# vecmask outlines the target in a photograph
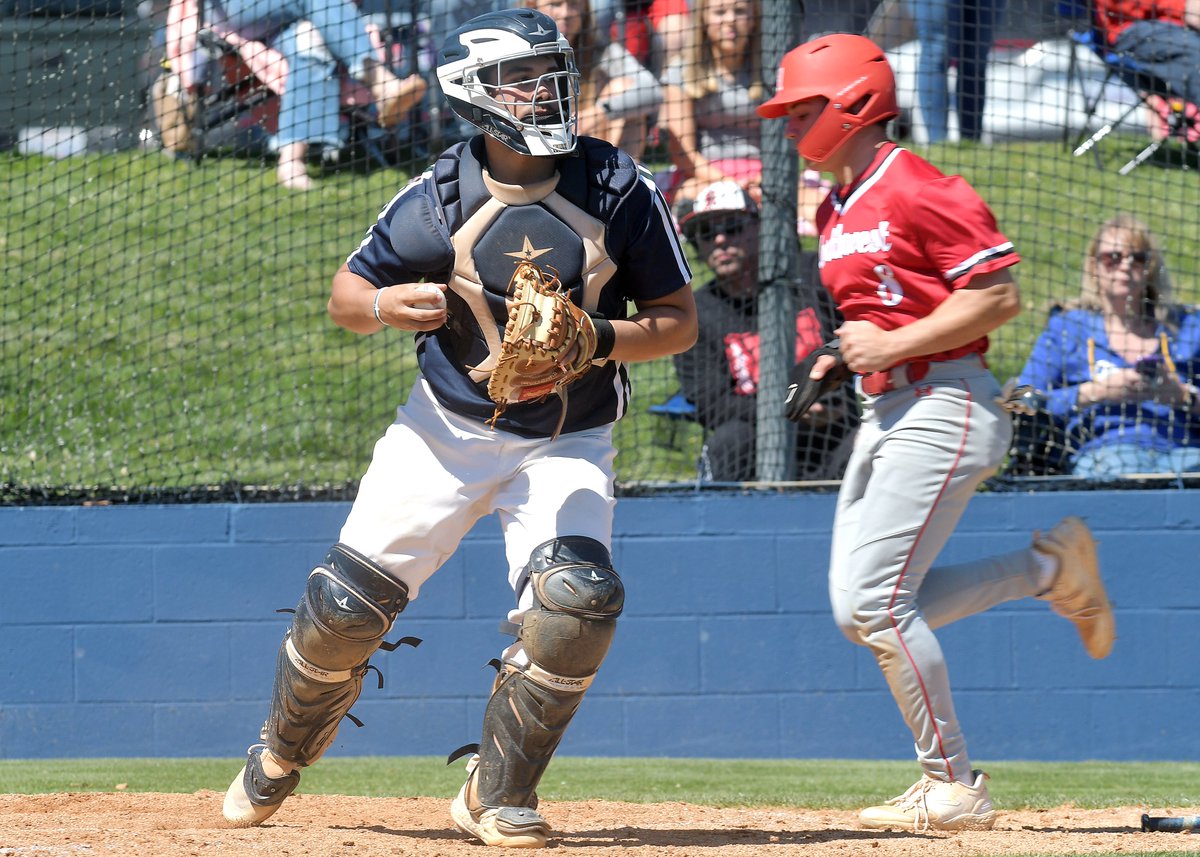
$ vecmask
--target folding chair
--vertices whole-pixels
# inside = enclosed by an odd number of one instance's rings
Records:
[[[1071,49],[1068,68],[1068,92],[1073,91],[1077,83],[1083,88],[1078,51],[1086,51],[1104,63],[1105,79],[1092,97],[1084,96],[1085,121],[1074,145],[1073,156],[1080,156],[1089,151],[1093,152],[1097,167],[1104,168],[1097,145],[1141,108],[1164,118],[1165,130],[1161,137],[1154,139],[1118,170],[1118,174],[1126,175],[1150,158],[1168,141],[1177,138],[1187,147],[1192,124],[1196,119],[1194,109],[1164,81],[1148,73],[1140,67],[1134,58],[1116,51],[1106,44],[1101,33],[1096,30],[1088,2],[1088,24],[1085,28],[1069,30]],[[1097,110],[1110,84],[1121,84],[1137,96],[1117,118],[1105,122],[1089,135],[1089,129],[1095,122]],[[1071,0],[1059,5],[1060,10],[1080,8]]]
[[[679,431],[683,424],[696,421],[696,406],[690,401],[682,391],[677,391],[664,402],[652,404],[646,409],[649,413],[666,418],[669,430],[667,440],[664,445],[670,448],[679,448]]]

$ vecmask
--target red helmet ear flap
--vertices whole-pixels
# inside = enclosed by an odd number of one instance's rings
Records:
[[[894,74],[882,49],[865,37],[848,34],[832,34],[805,43],[787,53],[781,61],[775,95],[756,110],[764,118],[778,118],[786,115],[790,106],[801,101],[821,97],[829,102],[798,146],[802,156],[814,161],[825,160],[862,128],[885,121],[898,115]]]
[[[830,100],[819,118],[799,142],[797,148],[802,157],[814,163],[819,163],[826,160],[845,145],[853,136],[866,127],[886,121],[899,113],[894,107],[888,110],[887,99],[883,93],[871,92],[850,103]],[[891,104],[895,105],[894,90],[891,95]]]

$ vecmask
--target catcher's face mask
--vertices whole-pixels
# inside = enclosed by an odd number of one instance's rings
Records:
[[[438,79],[455,113],[487,134],[498,139],[517,152],[535,156],[560,156],[572,153],[576,145],[576,122],[579,76],[572,49],[547,15],[528,8],[484,14],[456,30],[447,40],[439,56]]]

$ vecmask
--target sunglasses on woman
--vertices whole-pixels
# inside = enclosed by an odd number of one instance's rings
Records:
[[[1150,255],[1147,251],[1134,251],[1130,252],[1112,251],[1097,254],[1099,259],[1107,268],[1116,268],[1126,259],[1131,260],[1134,265],[1143,266],[1149,261]]]

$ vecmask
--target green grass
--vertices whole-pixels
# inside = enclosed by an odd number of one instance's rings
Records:
[[[52,160],[0,154],[0,268],[5,286],[0,314],[0,486],[119,486],[135,495],[139,490],[224,484],[338,488],[359,478],[374,443],[413,381],[416,360],[410,337],[389,331],[366,339],[335,328],[324,312],[330,276],[408,175],[398,170],[329,174],[307,195],[277,188],[270,167],[234,159],[209,159],[198,166],[149,152]],[[1109,172],[1049,141],[998,147],[939,146],[924,154],[948,172],[960,172],[976,185],[1024,257],[1017,271],[1028,312],[996,334],[990,363],[1001,378],[1017,373],[1044,319],[1047,304],[1077,294],[1079,257],[1096,224],[1118,209],[1137,212],[1162,236],[1178,294],[1189,302],[1200,298],[1200,258],[1192,251],[1199,228],[1195,173],[1148,164],[1123,178],[1110,171],[1141,142],[1120,137],[1106,142]],[[645,412],[677,389],[670,360],[635,366],[635,395],[629,415],[617,429],[619,482],[692,481],[700,436],[693,426],[668,443],[666,422]]]
[[[538,789],[547,800],[595,799],[649,803],[676,801],[721,807],[772,806],[851,809],[903,791],[919,774],[914,762],[835,760],[742,760],[563,757],[555,759]],[[1086,808],[1126,806],[1183,810],[1200,805],[1200,763],[1024,762],[983,763],[991,775],[990,790],[999,809],[1047,808],[1068,804]],[[202,789],[222,791],[242,762],[232,759],[109,759],[0,761],[0,793],[109,792],[121,785],[127,791],[190,793]],[[304,774],[302,790],[316,794],[452,797],[462,782],[462,764],[448,766],[438,757],[326,758]]]

